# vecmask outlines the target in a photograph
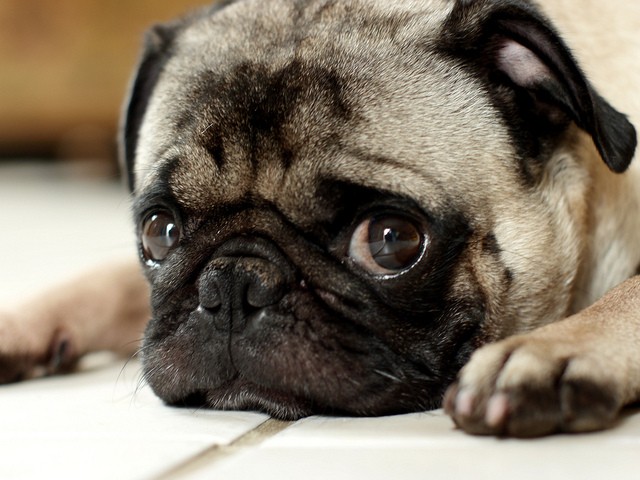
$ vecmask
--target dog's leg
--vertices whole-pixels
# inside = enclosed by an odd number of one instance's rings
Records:
[[[640,399],[640,277],[636,276],[617,287],[592,306],[573,316],[526,334],[515,336],[479,349],[460,373],[458,379],[449,389],[445,397],[445,409],[459,427],[470,433],[518,436],[538,436],[560,431],[569,432],[582,432],[606,428],[614,421],[622,407]]]
[[[92,351],[108,350],[130,354],[138,348],[144,327],[149,317],[149,290],[137,263],[131,262],[97,269],[35,298],[8,312],[0,313],[0,383],[70,370],[81,356]]]

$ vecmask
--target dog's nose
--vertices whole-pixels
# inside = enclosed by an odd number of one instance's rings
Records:
[[[217,329],[225,331],[242,331],[253,314],[269,306],[277,304],[283,297],[286,291],[287,276],[281,268],[271,261],[256,257],[218,257],[210,263],[200,278],[198,287],[199,291],[200,310],[206,313]]]

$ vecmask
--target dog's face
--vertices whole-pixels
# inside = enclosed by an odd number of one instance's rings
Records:
[[[582,138],[575,125],[590,134],[604,161],[616,172],[626,169],[636,143],[632,127],[590,88],[565,48],[543,18],[528,3],[511,1],[246,0],[226,3],[151,32],[126,115],[123,150],[135,198],[142,258],[152,287],[152,314],[143,349],[146,378],[159,396],[169,403],[263,410],[288,419],[312,413],[386,414],[440,406],[442,393],[474,348],[485,342],[562,317],[567,311],[584,237],[586,181],[584,164],[571,151]]]

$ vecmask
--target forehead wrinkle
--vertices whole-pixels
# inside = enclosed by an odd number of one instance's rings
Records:
[[[226,162],[220,167],[212,158],[210,154],[202,145],[190,149],[191,153],[183,157],[178,161],[171,178],[171,187],[174,194],[181,204],[186,208],[197,210],[202,209],[206,210],[219,203],[232,203],[241,201],[251,189],[255,178],[255,173],[250,162],[244,160],[246,153],[240,148],[234,145],[230,145],[226,153],[231,157],[240,159]]]
[[[375,156],[359,153],[353,150],[344,150],[337,155],[325,171],[330,172],[330,176],[336,180],[355,182],[363,186],[375,189],[401,193],[417,200],[424,206],[434,211],[446,208],[448,201],[445,189],[442,185],[440,180],[428,170],[416,165],[405,163],[391,157]]]
[[[339,69],[346,72],[356,72],[350,60],[368,53],[361,45],[376,45],[390,54],[389,46],[427,41],[427,37],[433,37],[437,23],[447,14],[453,4],[447,0],[434,0],[418,2],[414,0],[329,2],[323,1],[294,2],[274,0],[247,0],[231,4],[215,15],[191,18],[189,26],[180,32],[173,46],[173,56],[169,59],[158,83],[158,92],[154,92],[142,126],[139,147],[135,158],[140,172],[138,188],[144,184],[144,177],[159,158],[152,153],[152,142],[167,141],[170,135],[153,134],[163,131],[162,122],[166,112],[180,107],[183,102],[176,98],[176,93],[193,82],[193,71],[213,70],[229,76],[229,67],[237,64],[238,60],[269,65],[276,67],[285,64],[295,57],[305,58],[318,65],[339,65]],[[344,52],[341,60],[335,58],[337,52]],[[211,123],[204,122],[203,130]]]

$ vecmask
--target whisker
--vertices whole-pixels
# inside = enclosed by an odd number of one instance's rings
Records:
[[[214,123],[209,124],[202,132],[200,132],[201,137],[203,135],[210,129],[214,126]]]
[[[374,373],[398,383],[402,383],[402,379],[388,372],[387,372],[380,370],[376,369],[375,368]]]

